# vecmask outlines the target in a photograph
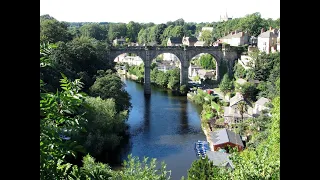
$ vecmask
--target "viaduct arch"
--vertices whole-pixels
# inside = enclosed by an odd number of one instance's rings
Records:
[[[226,68],[229,75],[233,75],[233,67],[235,62],[238,58],[239,54],[236,47],[228,46],[219,46],[215,47],[211,46],[200,47],[190,46],[170,46],[166,47],[162,46],[133,46],[129,47],[111,47],[107,55],[108,64],[112,64],[115,58],[121,54],[126,53],[134,53],[142,59],[144,63],[144,94],[151,94],[150,68],[152,60],[156,58],[159,54],[166,53],[170,53],[176,55],[180,61],[181,65],[180,72],[180,85],[187,85],[188,81],[188,70],[190,63],[191,59],[195,56],[201,53],[206,53],[210,54],[214,57],[216,61],[217,71],[217,81],[220,81],[225,72],[221,72],[223,68]]]

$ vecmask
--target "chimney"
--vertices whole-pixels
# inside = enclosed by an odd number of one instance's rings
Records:
[[[241,32],[241,36],[244,36],[244,32]]]
[[[261,28],[261,33],[265,32],[264,31],[264,28]]]
[[[269,28],[270,32],[272,29],[271,25]]]

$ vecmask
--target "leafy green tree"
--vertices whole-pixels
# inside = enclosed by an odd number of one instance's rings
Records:
[[[138,34],[141,28],[141,25],[140,24],[136,22],[131,21],[126,25],[127,29],[127,36],[130,40],[132,42],[137,42],[138,40]]]
[[[160,168],[157,168],[157,160],[154,158],[149,161],[148,160],[150,159],[145,157],[141,163],[138,157],[131,157],[133,156],[129,154],[127,162],[126,159],[123,164],[124,168],[120,171],[114,173],[112,179],[116,180],[120,179],[131,180],[135,180],[139,179],[144,180],[169,180],[171,175],[171,171],[166,170],[166,164],[163,162],[161,163]]]
[[[238,109],[241,116],[242,122],[243,120],[243,115],[246,111],[247,113],[248,108],[246,103],[243,101],[239,102],[237,105],[237,109]]]
[[[43,82],[40,78],[40,179],[47,179],[64,178],[64,171],[66,162],[64,158],[67,155],[71,155],[75,156],[75,152],[83,151],[83,148],[76,142],[72,140],[68,141],[64,141],[59,135],[72,135],[70,134],[64,134],[66,130],[71,130],[74,135],[84,130],[84,125],[87,121],[78,113],[83,107],[82,105],[84,100],[83,98],[85,94],[79,92],[82,86],[82,84],[78,78],[72,82],[68,80],[66,76],[62,74],[61,84],[62,90],[61,92],[52,93],[44,92],[43,87]],[[46,68],[43,64],[49,64],[47,59],[51,52],[49,49],[41,49],[46,47],[44,46],[40,47],[40,62],[42,68]]]
[[[90,88],[89,91],[92,96],[96,97],[98,96],[105,100],[105,99],[112,98],[115,100],[116,108],[117,112],[118,112],[129,109],[131,107],[130,98],[131,98],[124,88],[125,86],[124,82],[120,80],[122,79],[110,70],[105,71],[101,70],[97,72],[99,75],[94,83]]]
[[[234,65],[234,75],[237,79],[241,78],[246,79],[248,78],[246,76],[247,72],[243,66],[241,64],[237,63]]]
[[[243,94],[244,98],[250,99],[250,100],[254,101],[256,100],[256,96],[258,92],[256,87],[254,83],[250,82],[247,82],[241,85],[237,84],[236,86],[236,88],[237,86],[236,91],[241,92],[239,93]]]
[[[91,24],[86,24],[81,27],[80,26],[79,32],[80,30],[81,35],[97,39],[98,40],[105,40],[107,37],[107,32],[108,34],[106,27],[97,23],[89,23]]]
[[[125,23],[111,23],[110,25],[109,23],[108,36],[109,41],[113,41],[114,39],[123,37],[124,38],[126,37],[127,29],[127,27]]]
[[[212,56],[213,55],[207,54],[202,55],[199,59],[200,65],[200,66],[205,69],[216,69],[216,65],[215,61]]]
[[[155,42],[156,40],[157,44],[161,44],[163,40],[162,38],[164,37],[162,35],[164,31],[167,27],[167,25],[165,24],[159,24],[158,26],[157,24],[154,32],[155,34]]]
[[[207,45],[208,45],[212,44],[213,40],[212,32],[208,30],[204,30],[201,34],[200,40],[203,41],[205,41]]]
[[[229,78],[228,74],[225,74],[223,77],[223,78],[220,84],[219,83],[219,87],[222,93],[223,92],[225,94],[232,91],[233,87],[233,83],[232,82]]]
[[[170,32],[171,37],[177,37],[182,38],[184,35],[183,27],[181,26],[175,26]]]
[[[180,83],[180,70],[179,68],[175,68],[175,69],[167,71],[168,75],[169,74],[167,87],[170,89],[175,89],[179,87]]]
[[[65,22],[60,22],[55,19],[49,19],[51,18],[47,19],[41,19],[40,22],[40,43],[47,43],[47,42],[51,43],[55,43],[59,41],[67,42],[67,41],[71,39],[71,34],[68,32],[67,25]]]
[[[128,117],[128,113],[126,110],[119,113],[116,110],[116,106],[114,98],[103,100],[99,97],[87,97],[85,100],[86,108],[85,112],[85,116],[88,121],[86,128],[87,132],[86,138],[84,144],[86,148],[91,154],[95,156],[100,155],[105,151],[112,150],[119,145],[122,138],[121,134],[123,134],[126,126],[125,122]]]
[[[158,71],[156,81],[155,83],[159,85],[159,86],[166,87],[168,83],[168,79],[169,75],[164,72],[160,71]]]
[[[188,171],[188,180],[212,180],[217,171],[217,167],[214,166],[213,162],[209,160],[207,156],[206,155],[205,159],[200,159],[196,160],[192,163],[191,167]]]

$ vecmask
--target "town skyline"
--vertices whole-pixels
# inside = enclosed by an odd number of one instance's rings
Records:
[[[259,12],[262,18],[267,19],[269,18],[274,19],[280,18],[280,0],[270,0],[267,4],[260,0],[245,0],[241,1],[231,0],[227,2],[201,0],[197,1],[197,6],[193,2],[189,2],[178,0],[174,1],[164,0],[159,4],[151,3],[145,0],[128,1],[124,0],[113,1],[91,0],[92,1],[74,0],[65,1],[59,0],[40,0],[40,15],[48,14],[60,21],[75,22],[102,22],[127,23],[131,21],[142,23],[147,23],[152,22],[156,24],[165,23],[169,21],[174,21],[181,18],[186,22],[193,22],[197,23],[204,22],[216,22],[220,21],[220,16],[225,16],[227,12],[228,18],[240,18],[252,13]],[[180,6],[182,8],[176,8]]]

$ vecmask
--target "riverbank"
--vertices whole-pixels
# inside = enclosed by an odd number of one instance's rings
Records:
[[[209,142],[210,149],[212,150],[214,149],[213,146],[213,139],[212,139],[210,134],[214,131],[219,129],[221,128],[212,127],[212,131],[209,126],[210,125],[206,125],[207,123],[206,119],[205,121],[204,119],[201,115],[200,113],[201,128],[206,137],[207,142]],[[191,92],[190,92],[188,93],[187,94],[187,99],[193,102],[194,102],[193,97],[194,99],[195,93]],[[206,98],[207,97],[203,98],[206,99]],[[202,106],[204,105],[202,104],[201,104]]]

